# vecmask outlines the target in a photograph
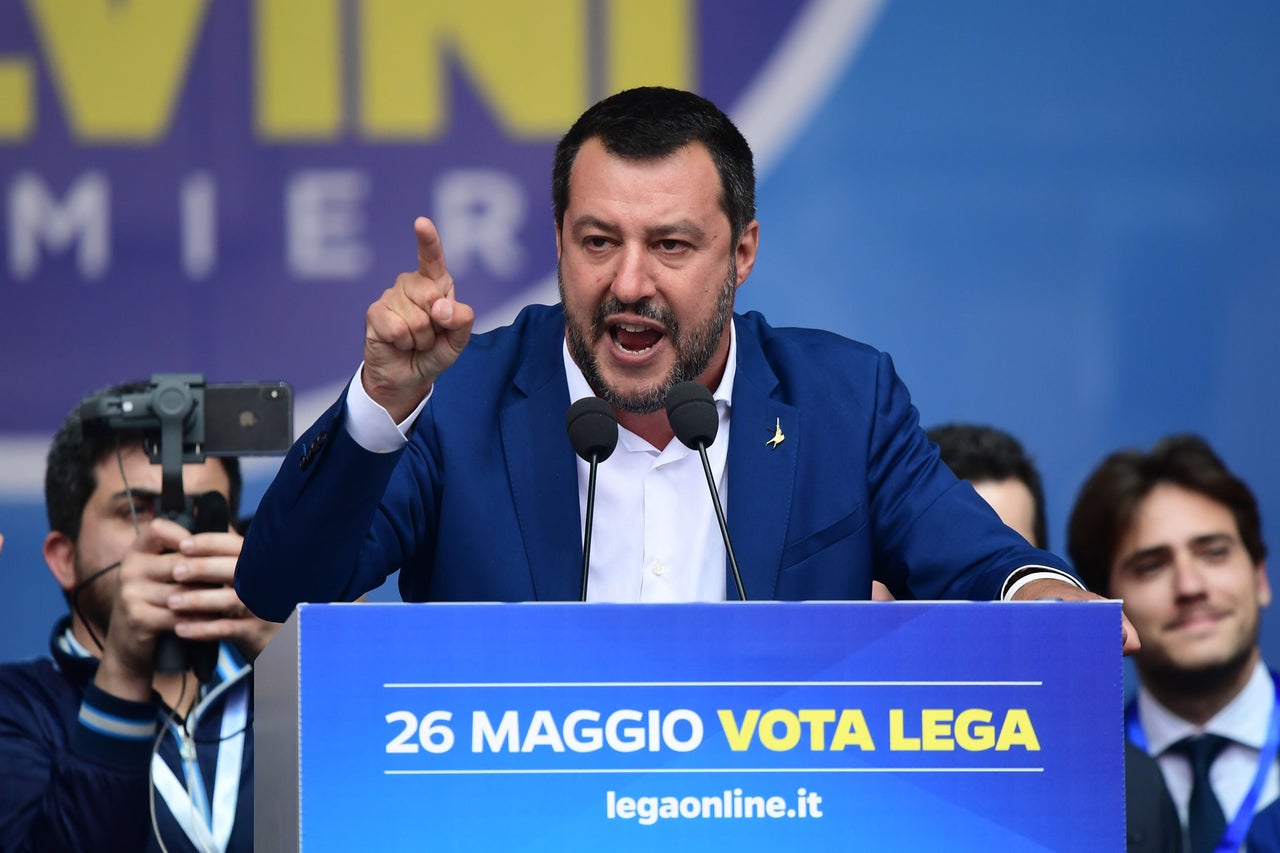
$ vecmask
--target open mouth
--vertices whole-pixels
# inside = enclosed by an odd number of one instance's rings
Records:
[[[666,335],[660,330],[640,324],[628,323],[614,323],[609,326],[609,333],[616,346],[625,352],[635,354],[643,354],[653,348]]]

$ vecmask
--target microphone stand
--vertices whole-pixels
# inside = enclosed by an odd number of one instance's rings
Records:
[[[590,460],[588,494],[586,509],[581,580],[580,601],[585,602],[587,595],[592,530],[593,526],[594,500],[596,488],[596,479],[599,454],[592,452]]]
[[[747,601],[745,589],[729,535],[725,518],[717,490],[714,483],[714,476],[709,461],[705,443],[698,441],[698,450],[706,478],[708,482],[713,501],[713,505],[724,543],[729,563],[740,601]]]
[[[598,463],[608,459],[617,445],[618,431],[616,415],[611,407],[598,397],[585,397],[572,404],[566,416],[566,427],[571,445],[578,457],[589,463],[589,480],[586,504],[580,601],[586,602],[588,582],[591,538],[594,518],[594,504]]]
[[[687,447],[698,451],[711,496],[722,538],[740,601],[747,601],[745,589],[731,542],[720,499],[706,449],[715,439],[718,428],[718,414],[711,392],[697,382],[687,381],[675,384],[668,392],[665,405],[670,426],[678,439]]]

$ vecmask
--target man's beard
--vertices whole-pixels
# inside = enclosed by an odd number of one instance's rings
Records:
[[[737,281],[736,261],[731,256],[726,277],[717,299],[715,310],[707,322],[683,332],[674,314],[647,299],[628,305],[614,298],[607,299],[596,310],[589,333],[577,324],[570,315],[565,298],[563,279],[558,265],[557,278],[570,354],[595,394],[616,409],[637,414],[648,414],[662,409],[669,391],[676,384],[694,379],[705,371],[715,353],[732,313]],[[628,313],[660,323],[665,330],[665,338],[675,351],[676,360],[666,378],[655,385],[630,393],[611,387],[605,382],[590,346],[608,334],[606,318],[621,313]]]
[[[77,550],[74,558],[77,586],[70,593],[69,600],[74,609],[100,643],[104,643],[109,624],[115,596],[118,592],[119,577],[114,575],[120,565],[119,561],[108,566],[84,566]]]
[[[1250,642],[1242,643],[1240,648],[1225,661],[1193,668],[1181,667],[1163,655],[1153,662],[1150,658],[1137,662],[1140,677],[1149,684],[1154,684],[1159,691],[1177,695],[1210,695],[1244,679],[1244,670],[1250,667],[1257,641],[1256,627]]]

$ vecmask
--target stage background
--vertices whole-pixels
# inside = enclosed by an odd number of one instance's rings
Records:
[[[43,454],[62,417],[89,390],[153,372],[197,371],[218,382],[287,379],[298,391],[297,431],[330,402],[359,362],[364,308],[414,259],[411,219],[421,213],[437,218],[459,290],[491,328],[529,301],[554,301],[548,160],[558,134],[594,99],[626,85],[661,83],[695,88],[729,109],[758,152],[761,256],[738,307],[763,310],[774,323],[828,327],[892,353],[927,426],[953,420],[996,423],[1021,437],[1045,475],[1052,550],[1063,551],[1066,516],[1083,477],[1105,453],[1181,430],[1202,433],[1259,494],[1267,538],[1280,543],[1280,456],[1274,448],[1280,281],[1280,6],[1266,0],[1074,2],[871,0],[586,0],[537,3],[301,0],[29,2],[0,4],[0,530],[7,538],[0,564],[0,659],[42,654],[52,621],[66,609],[41,559]],[[250,465],[247,506],[252,507],[278,462]],[[1264,649],[1279,662],[1274,613],[1264,620]]]

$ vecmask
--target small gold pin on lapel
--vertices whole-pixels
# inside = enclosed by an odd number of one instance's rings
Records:
[[[781,430],[780,417],[777,421],[775,428],[775,432],[772,438],[768,439],[765,443],[772,448],[775,448],[785,440],[785,436]]]

